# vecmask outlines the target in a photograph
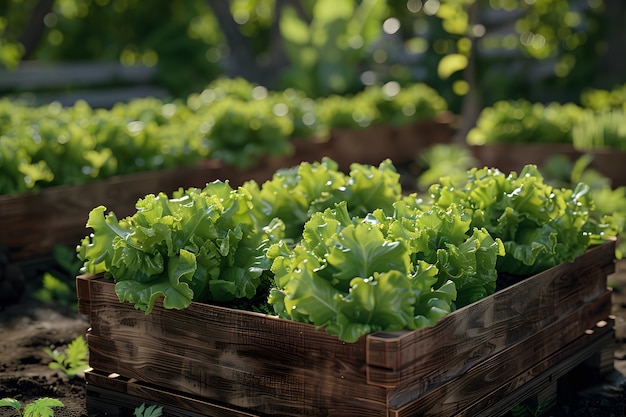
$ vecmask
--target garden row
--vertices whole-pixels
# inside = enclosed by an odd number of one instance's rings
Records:
[[[431,121],[446,114],[446,103],[434,90],[421,83],[402,88],[396,83],[369,88],[353,97],[333,96],[318,100],[311,99],[294,90],[274,92],[240,79],[219,79],[198,94],[190,95],[187,100],[167,102],[159,99],[135,99],[128,103],[119,103],[111,109],[92,109],[83,101],[65,109],[56,103],[33,108],[7,100],[0,101],[0,179],[0,195],[9,194],[14,195],[46,187],[79,184],[125,174],[194,165],[206,159],[211,159],[240,170],[258,166],[265,156],[287,156],[294,152],[292,142],[298,140],[328,141],[334,129],[361,128],[382,124],[400,128],[418,121]]]
[[[432,89],[420,84],[399,90],[395,84],[369,89],[354,97],[331,96],[321,102],[309,99],[294,91],[271,92],[242,80],[220,79],[200,93],[189,96],[185,103],[146,99],[118,104],[110,110],[93,110],[83,102],[66,109],[54,104],[32,109],[7,101],[0,102],[1,164],[0,227],[3,231],[1,245],[9,251],[11,259],[50,253],[55,244],[75,245],[83,234],[87,213],[94,207],[103,203],[121,215],[128,215],[139,198],[149,193],[172,192],[180,187],[201,186],[215,179],[229,180],[231,184],[238,185],[249,179],[266,180],[279,168],[291,167],[302,161],[319,161],[324,156],[333,157],[345,171],[352,162],[376,164],[388,157],[400,163],[412,160],[417,152],[434,141],[447,142],[452,135],[444,101]]]
[[[371,86],[352,96],[331,96],[314,100],[295,90],[271,91],[243,80],[222,78],[214,82],[201,92],[188,96],[186,101],[167,101],[149,98],[118,104],[109,110],[90,108],[84,101],[67,108],[54,104],[33,108],[7,100],[0,101],[0,195],[17,195],[38,189],[62,185],[74,185],[132,173],[193,166],[209,159],[239,171],[257,167],[272,157],[286,157],[294,154],[332,157],[347,171],[350,162],[377,163],[388,157],[398,164],[412,160],[431,143],[451,141],[450,116],[444,99],[433,89],[423,84],[404,86],[391,82],[381,86]],[[483,164],[490,165],[499,157],[507,158],[507,151],[490,158],[490,148],[523,144],[531,148],[539,144],[553,147],[553,152],[587,152],[604,153],[608,150],[623,156],[626,151],[626,134],[622,88],[611,91],[591,90],[580,97],[583,104],[533,103],[523,100],[498,102],[483,110],[466,140]],[[414,130],[415,123],[428,123],[442,121],[449,129]],[[542,162],[530,160],[512,168],[517,171],[525,164]],[[289,162],[301,162],[296,157]]]
[[[572,103],[532,103],[525,100],[516,100],[500,101],[482,111],[475,126],[468,134],[466,141],[476,158],[485,165],[497,167],[506,171],[519,170],[528,163],[542,164],[555,155],[565,155],[573,162],[584,154],[591,156],[590,166],[608,177],[614,187],[626,185],[626,175],[621,165],[626,158],[626,107],[624,99],[626,95],[626,86],[609,90],[589,90],[582,94],[579,105]]]

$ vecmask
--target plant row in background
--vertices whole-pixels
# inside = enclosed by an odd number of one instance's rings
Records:
[[[166,101],[149,98],[118,104],[111,109],[91,109],[84,101],[67,108],[54,104],[34,108],[6,99],[0,101],[0,194],[18,194],[45,187],[69,184],[78,184],[122,174],[193,165],[206,158],[216,159],[239,169],[253,167],[264,155],[288,155],[292,151],[291,139],[326,138],[333,127],[363,128],[376,123],[403,124],[418,120],[431,119],[446,111],[446,103],[434,90],[423,84],[401,88],[395,83],[372,87],[353,96],[335,96],[314,100],[295,90],[271,91],[243,80],[223,78],[215,81],[200,93],[190,95],[186,101]]]
[[[431,325],[450,312],[495,292],[502,274],[528,276],[577,257],[589,247],[617,235],[619,226],[612,216],[595,211],[589,187],[582,182],[569,189],[549,186],[535,166],[529,164],[519,173],[505,174],[495,169],[471,168],[463,176],[444,177],[423,195],[403,193],[395,167],[388,159],[377,167],[353,163],[349,175],[338,171],[336,163],[326,157],[322,162],[304,163],[290,169],[278,170],[271,179],[260,185],[252,180],[235,189],[226,182],[214,181],[202,189],[192,188],[169,195],[147,195],[137,203],[136,213],[121,220],[101,206],[92,210],[86,225],[94,230],[77,248],[79,258],[84,262],[83,272],[104,274],[115,281],[115,290],[121,302],[129,302],[148,314],[160,298],[165,308],[185,309],[192,301],[219,303],[274,314],[286,319],[313,324],[350,343],[371,332],[419,328]]]
[[[482,145],[500,143],[551,143],[570,144],[577,150],[584,151],[602,149],[609,149],[626,151],[626,105],[624,99],[626,95],[626,86],[608,90],[587,90],[581,97],[581,104],[567,103],[563,104],[554,102],[546,104],[530,102],[526,100],[504,100],[482,110],[473,129],[468,133],[467,142],[471,145]]]

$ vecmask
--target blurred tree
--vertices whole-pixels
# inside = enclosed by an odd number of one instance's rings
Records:
[[[504,98],[525,98],[535,101],[576,101],[580,96],[580,92],[594,80],[600,65],[599,52],[606,35],[603,30],[604,14],[604,2],[600,0],[408,0],[405,10],[397,6],[395,12],[400,15],[403,24],[412,25],[413,30],[401,31],[404,44],[416,51],[414,65],[426,68],[421,80],[435,87],[449,101],[451,109],[464,115],[460,138],[474,124],[475,118],[482,107]],[[625,33],[622,26],[621,37]]]
[[[176,0],[8,0],[0,3],[0,64],[11,69],[22,59],[50,61],[75,60],[118,60],[125,64],[158,65],[158,80],[178,96],[197,91],[219,75],[240,76],[271,88],[297,87],[312,96],[355,92],[368,85],[396,81],[403,85],[419,81],[429,84],[445,97],[454,112],[466,114],[468,127],[479,108],[505,98],[524,98],[535,101],[576,101],[581,90],[594,85],[608,87],[625,81],[624,34],[625,2],[596,0]]]

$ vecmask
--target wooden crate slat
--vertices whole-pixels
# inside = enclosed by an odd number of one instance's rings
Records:
[[[76,289],[77,299],[78,313],[84,315],[89,316],[91,311],[90,306],[91,301],[89,281],[95,276],[87,274],[83,274],[76,277]]]
[[[466,371],[461,377],[450,380],[429,392],[421,392],[416,387],[395,391],[389,400],[391,408],[398,404],[407,404],[397,410],[397,416],[423,415],[450,415],[466,407],[477,399],[489,396],[509,380],[512,376],[523,375],[528,368],[550,357],[586,335],[585,330],[595,327],[596,322],[609,318],[611,307],[611,292],[607,291],[605,295],[550,325],[528,338],[492,356]],[[610,327],[596,329],[599,333],[611,331]]]
[[[524,375],[520,375],[516,379],[494,391],[489,397],[481,399],[453,417],[496,417],[501,416],[503,412],[508,410],[534,395],[540,394],[545,387],[550,385],[553,380],[565,377],[567,373],[583,363],[590,358],[607,350],[614,351],[615,341],[613,331],[610,327],[596,331],[592,334],[585,334],[568,346],[527,371]]]
[[[298,414],[307,414],[307,410],[315,410],[313,416],[325,408],[331,410],[342,407],[360,406],[364,409],[370,408],[379,412],[386,409],[385,401],[386,393],[384,389],[366,384],[363,377],[352,373],[359,370],[349,366],[342,367],[339,361],[306,360],[292,366],[282,366],[274,360],[266,363],[259,357],[246,358],[227,351],[215,362],[204,361],[146,347],[144,342],[140,347],[134,346],[132,338],[124,341],[102,339],[89,334],[87,338],[90,351],[90,365],[95,369],[106,372],[117,370],[124,376],[133,378],[169,389],[175,389],[210,400],[219,401],[254,410],[261,407],[268,413],[282,413],[286,410],[298,410]],[[266,404],[268,398],[281,398],[274,404]]]
[[[109,339],[138,337],[138,335],[150,332],[149,339],[144,338],[146,343],[157,344],[166,351],[170,349],[177,352],[194,351],[206,358],[211,359],[225,351],[232,351],[243,357],[261,355],[287,364],[313,358],[338,359],[354,366],[361,364],[365,353],[365,339],[354,343],[344,343],[311,325],[281,319],[263,314],[194,302],[185,310],[165,310],[159,303],[149,315],[135,309],[128,303],[120,303],[114,291],[114,286],[110,281],[103,279],[93,279],[88,281],[89,285],[91,312],[91,334]]]
[[[587,302],[585,292],[576,292],[579,296],[570,298],[571,304],[560,300],[554,301],[557,293],[551,292],[545,280],[536,280],[519,290],[518,294],[525,294],[526,298],[517,297],[515,292],[508,292],[506,297],[490,297],[483,300],[472,308],[450,316],[455,320],[443,320],[434,327],[428,329],[420,342],[424,352],[404,368],[393,370],[372,366],[368,367],[368,382],[394,388],[401,383],[412,385],[429,381],[433,384],[455,377],[487,356],[492,355],[517,343],[571,312],[572,306]],[[604,275],[599,271],[587,280],[578,282],[580,288],[585,288],[593,294],[607,290]]]
[[[119,391],[108,389],[95,385],[87,385],[87,396],[86,401],[88,410],[92,409],[101,414],[105,411],[108,416],[126,416],[131,415],[134,409],[142,404],[162,406],[164,413],[169,416],[192,417],[257,417],[257,414],[203,401],[179,393],[166,391],[153,387],[146,386],[136,381],[128,380],[119,382],[125,386],[123,391]]]

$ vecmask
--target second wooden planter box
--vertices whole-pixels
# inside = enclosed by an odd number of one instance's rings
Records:
[[[615,243],[611,241],[591,249],[571,263],[565,263],[520,282],[446,316],[436,326],[419,330],[371,334],[354,343],[344,343],[311,325],[293,322],[266,315],[195,302],[185,310],[166,310],[158,306],[148,315],[118,301],[111,281],[99,276],[85,275],[77,277],[78,309],[90,319],[91,327],[87,336],[92,370],[86,376],[89,398],[113,415],[123,407],[131,408],[144,402],[161,404],[180,415],[233,416],[267,415],[280,416],[454,416],[501,415],[520,402],[556,383],[559,377],[592,356],[606,359],[602,364],[612,368],[613,330],[611,315],[611,291],[607,287],[607,276],[614,271]]]
[[[626,151],[612,150],[591,150],[586,152],[574,149],[573,145],[565,144],[527,143],[513,143],[509,144],[494,144],[475,146],[470,146],[470,150],[481,165],[497,168],[506,173],[513,171],[519,172],[526,164],[535,164],[541,169],[551,156],[562,155],[572,162],[586,154],[592,157],[589,167],[599,172],[611,180],[611,185],[615,187],[626,186],[626,171],[623,166],[626,156]]]

